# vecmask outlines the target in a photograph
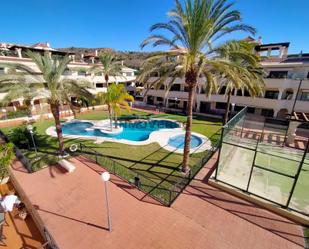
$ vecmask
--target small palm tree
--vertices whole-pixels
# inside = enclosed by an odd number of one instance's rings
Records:
[[[248,91],[251,97],[256,97],[262,95],[265,87],[263,75],[263,70],[260,64],[260,59],[254,51],[257,44],[251,42],[241,41],[230,41],[225,44],[221,46],[216,50],[218,57],[223,58],[229,61],[235,65],[234,71],[234,75],[227,75],[223,80],[221,87],[225,87],[225,93],[227,96],[227,102],[225,114],[224,119],[224,124],[226,124],[228,120],[230,105],[231,96],[234,91],[240,90],[244,93],[245,90]],[[240,77],[234,77],[235,74],[240,74]]]
[[[112,131],[113,127],[113,118],[114,116],[116,128],[117,126],[117,118],[121,113],[121,107],[126,108],[124,109],[130,110],[130,106],[128,102],[133,101],[134,101],[134,97],[129,94],[128,94],[123,85],[113,83],[108,87],[107,92],[102,92],[97,94],[97,101],[101,104],[105,104],[108,106],[108,110],[110,122],[110,127]]]
[[[22,64],[17,64],[5,65],[18,70],[24,73],[24,77],[27,80],[21,80],[24,84],[20,91],[16,91],[16,87],[18,87],[14,82],[9,84],[5,83],[0,85],[0,88],[8,90],[8,96],[22,97],[28,93],[29,89],[33,89],[33,92],[37,93],[37,96],[42,96],[46,97],[48,103],[55,121],[56,130],[59,146],[59,152],[62,156],[64,152],[64,144],[60,119],[60,107],[66,103],[70,103],[70,96],[91,96],[91,94],[86,88],[91,87],[90,83],[61,77],[70,62],[70,58],[67,56],[56,60],[52,58],[48,52],[46,52],[42,55],[31,51],[26,51],[27,55],[36,65],[39,71],[39,73],[31,68]]]
[[[134,101],[134,97],[127,92],[123,84],[113,84],[109,86],[108,92],[111,92],[112,97],[112,101],[111,105],[113,110],[115,123],[115,127],[117,128],[118,124],[117,125],[118,116],[122,115],[121,114],[122,108],[127,109],[125,110],[130,111],[131,109],[129,102],[133,102]]]
[[[239,11],[232,9],[233,5],[226,0],[185,0],[182,5],[180,0],[176,0],[176,8],[169,12],[169,21],[166,23],[160,23],[153,25],[150,29],[151,32],[161,30],[165,31],[161,34],[154,34],[142,42],[141,47],[151,44],[155,47],[161,45],[168,46],[170,50],[155,53],[147,59],[143,65],[143,70],[139,78],[140,82],[145,82],[147,89],[154,87],[158,89],[166,82],[168,91],[177,78],[183,78],[188,89],[187,117],[183,160],[182,167],[182,171],[186,173],[189,169],[189,161],[192,121],[192,110],[194,102],[194,98],[199,77],[205,78],[205,88],[207,96],[217,89],[217,79],[223,75],[233,75],[235,65],[227,60],[218,58],[215,58],[215,52],[213,48],[216,42],[226,35],[235,31],[244,31],[254,33],[255,29],[241,22],[241,15]],[[160,76],[156,80],[149,81],[151,74],[159,72]],[[238,74],[234,76],[240,78],[242,74]]]
[[[105,79],[106,85],[108,87],[110,75],[111,76],[117,77],[115,76],[124,77],[122,74],[122,67],[118,60],[117,62],[115,55],[111,52],[109,51],[105,51],[99,54],[99,60],[100,64],[97,64],[93,66],[90,70],[90,72],[97,73],[102,73]]]

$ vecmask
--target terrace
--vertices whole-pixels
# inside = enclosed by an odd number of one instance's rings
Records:
[[[183,155],[167,151],[156,143],[140,146],[111,142],[96,144],[92,141],[76,139],[65,139],[66,149],[72,144],[83,144],[69,160],[77,167],[73,173],[67,174],[57,166],[58,158],[56,154],[57,142],[55,138],[46,135],[45,130],[54,123],[50,121],[40,121],[34,124],[37,129],[36,141],[39,149],[37,154],[32,150],[21,149],[22,153],[28,158],[33,173],[29,174],[18,160],[12,167],[12,181],[16,184],[18,192],[23,192],[31,214],[41,221],[38,226],[40,230],[48,231],[48,238],[59,248],[99,248],[106,246],[113,248],[147,248],[151,247],[174,248],[203,248],[206,244],[211,248],[289,248],[303,248],[307,237],[301,224],[292,221],[275,214],[259,206],[229,194],[219,188],[209,185],[208,180],[217,166],[218,153],[214,153],[219,145],[221,124],[216,120],[211,120],[196,116],[193,121],[193,131],[203,134],[211,139],[214,150],[190,155],[191,175],[183,175],[180,170]],[[107,232],[107,223],[102,184],[99,174],[106,170],[112,173],[110,189],[111,204],[114,229],[112,233]],[[150,116],[170,119],[185,122],[185,116],[162,113],[155,113],[133,110],[130,114],[137,118]],[[102,110],[79,114],[78,119],[85,120],[99,120],[107,117],[107,113]],[[228,137],[232,142],[234,126],[227,133],[225,128],[223,143]],[[136,186],[131,180],[138,175],[142,185]],[[12,127],[2,130],[8,135]],[[221,171],[222,164],[219,164],[219,175],[226,171]],[[237,179],[237,175],[231,173],[230,177]],[[123,118],[128,118],[128,113],[124,113]],[[225,153],[224,142],[221,154]],[[35,160],[39,154],[40,160]],[[274,142],[280,141],[274,138]],[[248,138],[249,132],[245,133]]]

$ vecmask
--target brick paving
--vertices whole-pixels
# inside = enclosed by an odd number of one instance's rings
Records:
[[[304,242],[303,238],[302,227],[290,221],[256,206],[212,187],[207,184],[207,177],[215,159],[211,160],[207,166],[203,169],[170,208],[164,207],[130,186],[117,177],[113,176],[109,188],[113,230],[110,234],[107,230],[107,222],[103,188],[99,175],[102,170],[98,165],[82,157],[70,159],[76,166],[76,170],[70,174],[65,173],[56,166],[52,166],[31,174],[21,171],[19,161],[14,164],[13,174],[23,188],[32,203],[49,231],[61,249],[108,248],[133,248],[137,249],[154,248],[180,249],[203,248],[218,248],[241,249],[255,248],[284,249],[303,248]]]

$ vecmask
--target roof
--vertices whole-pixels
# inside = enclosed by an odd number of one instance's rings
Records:
[[[264,44],[256,46],[256,50],[261,51],[259,50],[263,50],[267,48],[268,49],[270,47],[279,47],[281,46],[286,47],[288,48],[290,44],[290,42],[283,42],[281,43],[272,43]]]

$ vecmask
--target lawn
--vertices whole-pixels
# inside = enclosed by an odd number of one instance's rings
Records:
[[[120,164],[130,169],[151,179],[151,180],[167,187],[179,180],[182,175],[180,171],[182,160],[182,154],[178,154],[168,151],[161,147],[156,143],[140,146],[135,146],[123,144],[115,142],[105,142],[101,144],[95,144],[89,140],[65,139],[65,147],[68,148],[71,144],[81,142],[88,146],[93,148],[105,156],[111,158]],[[58,159],[56,154],[58,146],[56,138],[51,137],[45,134],[46,129],[55,123],[51,120],[49,121],[41,121],[34,124],[37,129],[37,141],[40,160],[34,161],[35,155],[34,151],[22,150],[25,156],[29,158],[35,171],[49,164],[55,163]],[[217,120],[198,117],[194,117],[192,131],[200,133],[208,137],[215,143],[219,138],[219,131],[221,127],[221,123]],[[94,111],[87,113],[79,114],[77,119],[84,120],[97,120],[108,118],[107,112],[101,111]],[[183,123],[186,122],[186,116],[170,114],[159,114],[150,116],[154,118],[166,118],[176,120]],[[194,165],[201,160],[205,152],[203,153],[193,154],[190,158],[190,166]],[[131,113],[123,112],[122,118],[128,115],[147,116],[151,114],[133,109]],[[4,133],[9,134],[12,127],[2,129]]]

